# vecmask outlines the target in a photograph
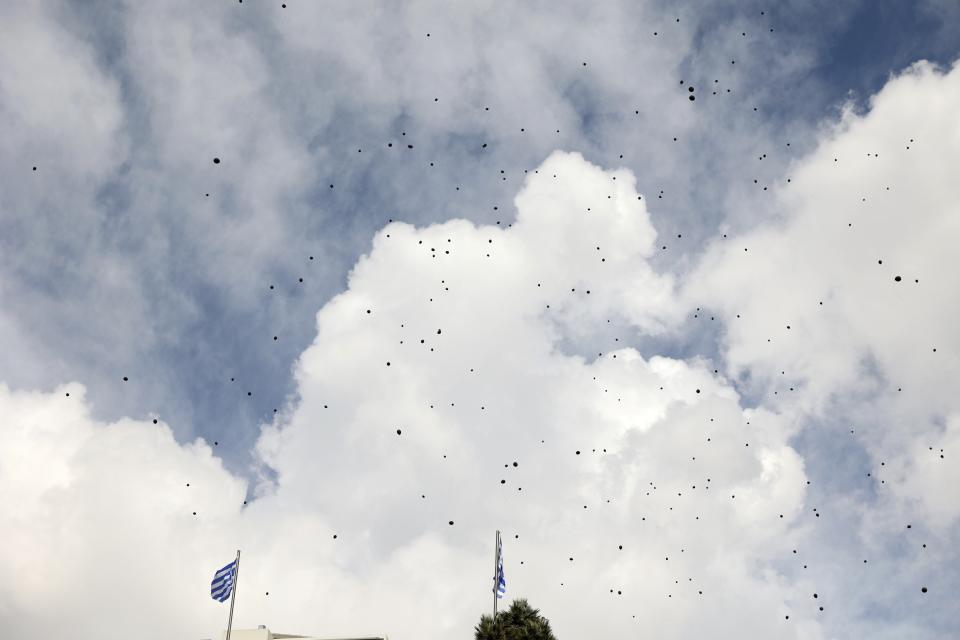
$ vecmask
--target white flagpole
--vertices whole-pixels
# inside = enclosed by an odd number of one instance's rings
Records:
[[[230,609],[228,623],[225,640],[230,640],[230,638],[232,627],[232,621],[234,606],[234,602],[237,589],[238,578],[239,570],[240,550],[237,551],[236,566],[234,572],[232,588]]]

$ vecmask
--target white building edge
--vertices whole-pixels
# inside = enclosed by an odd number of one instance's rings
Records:
[[[388,640],[387,635],[372,635],[358,636],[347,638],[338,638],[302,635],[296,634],[276,633],[272,632],[266,627],[262,625],[257,629],[243,630],[231,630],[231,640],[344,640]],[[224,631],[221,637],[225,640],[226,632]]]

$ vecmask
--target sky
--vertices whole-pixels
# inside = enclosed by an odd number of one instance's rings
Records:
[[[234,627],[320,635],[386,633],[393,639],[467,637],[491,604],[493,532],[502,531],[507,591],[501,607],[522,596],[549,618],[557,637],[762,638],[942,638],[960,635],[954,595],[960,587],[960,426],[957,243],[960,238],[960,44],[960,6],[945,0],[542,3],[68,2],[46,1],[0,5],[0,505],[0,624],[12,637],[215,638],[226,628],[227,606],[210,599],[210,578],[242,549]]]

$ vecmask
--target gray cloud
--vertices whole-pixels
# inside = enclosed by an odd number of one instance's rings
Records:
[[[290,392],[289,365],[312,338],[311,313],[342,286],[344,275],[374,231],[392,218],[425,224],[456,216],[508,225],[515,213],[510,202],[523,176],[557,147],[573,148],[605,166],[629,166],[641,178],[640,188],[658,201],[657,222],[670,242],[656,263],[680,268],[725,218],[732,221],[756,193],[739,160],[768,153],[755,172],[766,182],[786,160],[767,113],[747,107],[785,89],[807,64],[801,48],[783,52],[757,12],[739,17],[737,25],[750,25],[749,47],[733,29],[717,26],[727,15],[635,5],[559,6],[547,13],[533,6],[434,11],[425,3],[362,13],[349,4],[280,6],[96,4],[7,9],[18,33],[46,32],[29,40],[44,64],[20,54],[16,40],[6,40],[5,77],[46,77],[47,83],[11,87],[4,95],[4,113],[34,113],[35,122],[7,116],[6,127],[20,132],[3,153],[7,185],[3,217],[9,264],[4,270],[6,379],[16,386],[52,386],[66,379],[84,379],[97,415],[107,419],[153,411],[168,416],[181,439],[196,433],[223,435],[224,456],[239,470],[260,421]],[[689,103],[680,80],[697,87],[700,102]]]

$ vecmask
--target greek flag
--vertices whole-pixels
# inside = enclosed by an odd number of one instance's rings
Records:
[[[235,560],[216,572],[211,585],[211,597],[219,602],[223,602],[230,597],[234,586],[236,571],[237,561]]]
[[[506,585],[503,567],[502,543],[498,536],[497,543],[497,566],[494,590],[498,599],[502,598],[506,590]]]

